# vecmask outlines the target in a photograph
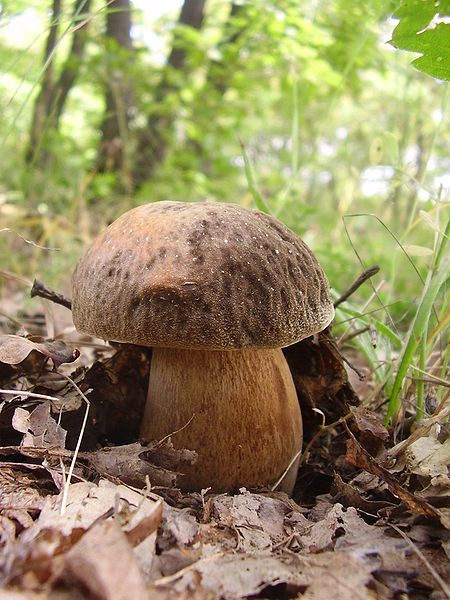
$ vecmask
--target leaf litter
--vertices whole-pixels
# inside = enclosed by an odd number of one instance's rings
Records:
[[[88,394],[91,408],[79,449],[76,448],[85,407],[81,396],[59,372],[79,356],[71,341],[9,335],[0,337],[0,381],[5,393],[0,392],[0,597],[5,599],[40,598],[161,599],[184,598],[294,598],[311,599],[448,598],[450,540],[449,515],[450,502],[448,412],[445,407],[396,446],[390,447],[390,435],[373,412],[362,406],[349,383],[345,367],[329,331],[288,348],[286,354],[304,411],[307,448],[292,499],[278,491],[241,489],[237,494],[183,493],[177,489],[177,475],[197,458],[192,450],[174,450],[170,437],[144,446],[137,440],[149,373],[151,350],[122,344],[108,350],[94,342],[86,354],[79,339],[81,354],[70,377],[84,394]],[[70,486],[66,476],[75,451],[76,459]],[[322,420],[336,425],[323,427]]]

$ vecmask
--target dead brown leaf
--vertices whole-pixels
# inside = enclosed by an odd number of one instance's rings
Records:
[[[261,593],[268,587],[284,588],[288,584],[291,594],[295,591],[304,599],[325,600],[331,598],[338,600],[361,600],[376,599],[376,594],[367,587],[371,580],[371,573],[374,568],[370,562],[349,554],[337,554],[329,552],[314,556],[299,556],[233,555],[218,553],[207,556],[177,574],[155,581],[158,587],[170,586],[180,594],[189,589],[201,589],[215,593],[217,598],[232,599],[244,598]]]
[[[9,510],[23,510],[37,512],[41,510],[44,504],[45,500],[38,487],[38,481],[34,478],[30,477],[27,473],[20,471],[20,464],[14,469],[10,467],[2,465],[0,472],[0,511]]]
[[[169,487],[174,487],[176,483],[176,477],[183,469],[183,464],[191,464],[196,458],[195,452],[184,450],[175,450],[169,438],[164,443],[151,446],[143,446],[138,442],[122,446],[106,447],[90,453],[82,453],[82,458],[87,459],[89,463],[99,474],[112,476],[130,485],[143,488],[148,480],[152,486]]]
[[[402,487],[396,478],[386,469],[377,463],[375,459],[362,447],[350,431],[347,429],[349,436],[347,443],[347,450],[346,459],[349,463],[362,469],[376,476],[380,479],[385,482],[391,492],[406,504],[412,512],[430,518],[440,519],[441,516],[438,511],[423,499],[418,497]]]
[[[334,498],[336,501],[341,503],[345,506],[352,506],[362,510],[370,514],[376,515],[379,510],[394,506],[394,504],[386,500],[374,500],[370,499],[369,495],[362,490],[361,487],[356,480],[345,482],[339,474],[336,473],[333,486]]]
[[[327,424],[333,422],[346,415],[349,411],[349,406],[359,405],[359,400],[349,382],[343,357],[328,327],[323,331],[283,349],[284,354],[289,365],[302,409],[305,439],[309,441],[320,426],[322,417],[313,409],[318,409],[325,415]]]
[[[389,433],[378,416],[367,408],[359,405],[358,407],[352,408],[353,422],[358,431],[358,438],[361,444],[372,456],[376,456],[384,450],[386,442],[389,440]]]
[[[119,446],[131,443],[138,439],[147,393],[149,376],[151,349],[127,344],[120,344],[115,354],[104,361],[97,361],[88,370],[79,385],[84,392],[88,389],[92,389],[90,396],[92,418],[95,422],[95,429],[98,438]]]
[[[151,560],[154,552],[156,533],[162,510],[162,500],[149,498],[124,486],[117,486],[102,480],[99,485],[91,483],[78,483],[70,486],[64,515],[60,511],[63,494],[47,498],[38,519],[20,534],[14,547],[14,551],[9,553],[4,577],[6,581],[36,589],[45,584],[52,585],[61,577],[64,570],[64,555],[92,528],[95,523],[112,519],[120,525],[126,540],[128,534],[132,543],[138,548],[140,543],[152,536],[153,540],[150,545],[153,550],[147,558]]]
[[[15,430],[24,434],[21,444],[25,447],[45,448],[50,447],[54,447],[65,448],[66,431],[54,420],[50,413],[50,402],[41,402],[31,413],[20,407],[16,407],[12,420],[12,425]]]
[[[364,406],[359,406],[352,409],[354,420],[359,431],[364,432],[370,432],[375,437],[385,442],[389,439],[389,433],[378,416]]]
[[[280,543],[286,536],[284,523],[286,515],[292,510],[287,504],[277,499],[244,491],[236,496],[221,495],[211,500],[211,515],[215,522],[215,527],[219,527],[234,531],[232,547],[242,552],[246,551],[250,552],[261,551],[270,552],[275,544]]]
[[[0,335],[0,362],[11,365],[18,365],[24,361],[32,352],[36,352],[43,356],[46,360],[51,359],[55,366],[65,363],[69,363],[75,361],[79,355],[79,351],[68,347],[65,343],[59,340],[54,341],[50,341],[38,336],[22,337],[15,335]]]
[[[438,430],[435,428],[430,431],[430,435],[422,437],[417,440],[408,446],[405,451],[406,459],[406,465],[409,472],[425,479],[427,486],[438,487],[446,487],[450,495],[450,479],[449,475],[450,455],[450,437],[441,441],[438,438]]]
[[[130,544],[117,522],[109,520],[102,520],[95,523],[64,556],[63,569],[60,578],[70,582],[79,584],[95,598],[102,600],[122,600],[129,598],[140,600],[149,600],[143,578]]]

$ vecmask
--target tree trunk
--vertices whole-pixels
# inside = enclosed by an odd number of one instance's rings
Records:
[[[49,157],[49,149],[45,147],[45,133],[50,130],[58,131],[60,118],[63,112],[68,95],[76,80],[83,57],[86,43],[86,28],[91,4],[91,0],[75,0],[73,13],[72,34],[72,42],[71,47],[58,79],[54,82],[52,56],[57,44],[57,27],[61,6],[61,0],[54,0],[52,19],[52,23],[47,42],[44,58],[44,66],[48,63],[46,75],[43,80],[41,88],[37,98],[30,137],[30,142],[26,157],[27,161],[44,165]],[[58,15],[55,19],[55,7]]]
[[[97,165],[98,171],[122,171],[126,179],[128,179],[129,169],[129,162],[127,158],[130,107],[131,103],[131,87],[127,79],[126,64],[120,64],[108,69],[105,85],[105,112],[101,128],[102,139],[97,158]],[[131,37],[131,11],[130,0],[114,0],[109,4],[107,13],[106,48],[105,52],[107,57],[109,52],[108,43],[112,45],[113,51],[116,47],[121,51],[119,56],[124,56],[123,51],[132,52],[133,48]]]
[[[91,0],[75,0],[73,15],[73,24],[72,45],[58,80],[55,85],[54,90],[54,95],[55,99],[52,113],[53,122],[56,129],[58,129],[60,118],[64,109],[67,98],[77,78],[84,54],[87,39],[86,32],[91,4]]]
[[[59,20],[61,12],[61,0],[53,0],[51,21],[43,58],[43,74],[41,80],[41,87],[34,104],[30,133],[29,143],[26,152],[25,158],[28,163],[33,162],[38,152],[45,131],[47,118],[49,114],[52,100],[53,78],[53,63],[52,56],[56,48]]]
[[[170,80],[170,72],[174,70],[186,72],[186,50],[180,42],[180,37],[175,33],[171,51],[167,62],[167,66],[159,85],[155,91],[154,100],[157,110],[148,117],[146,128],[142,131],[138,140],[137,152],[133,177],[136,186],[151,178],[155,169],[162,161],[166,154],[173,125],[174,115],[166,113],[162,106],[165,96],[176,88]],[[202,25],[204,17],[205,0],[184,0],[178,21],[178,25],[187,26],[199,30]]]

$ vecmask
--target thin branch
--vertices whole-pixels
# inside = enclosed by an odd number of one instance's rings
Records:
[[[71,310],[72,306],[71,300],[67,298],[63,295],[52,290],[46,287],[44,283],[40,281],[35,279],[32,288],[30,292],[30,297],[41,297],[48,300],[52,301],[53,303],[61,305]]]
[[[364,283],[380,271],[380,267],[377,265],[375,265],[365,270],[364,270],[352,284],[345,293],[341,295],[334,303],[335,308],[341,304],[346,300]]]
[[[344,336],[339,340],[341,345],[348,342],[352,339],[360,335],[369,331],[370,331],[371,327],[367,325],[352,332]]]

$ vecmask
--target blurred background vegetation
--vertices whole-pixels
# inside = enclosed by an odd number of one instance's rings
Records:
[[[345,335],[352,317],[369,314],[351,326],[368,328],[358,342],[383,380],[383,367],[399,350],[417,312],[427,276],[437,258],[448,213],[446,198],[450,184],[449,128],[447,119],[447,84],[411,67],[412,56],[387,44],[398,21],[392,16],[400,2],[385,0],[354,2],[350,0],[168,0],[161,3],[143,0],[4,0],[0,2],[0,152],[0,283],[7,291],[18,277],[39,277],[59,288],[69,287],[70,272],[82,250],[93,236],[117,215],[140,203],[167,199],[189,201],[208,199],[251,205],[262,197],[270,211],[294,229],[316,252],[338,296],[363,269],[376,263],[382,268],[372,285],[363,286],[338,315],[341,335]],[[441,294],[430,331],[448,323],[448,309]],[[437,337],[427,337],[430,352]]]

